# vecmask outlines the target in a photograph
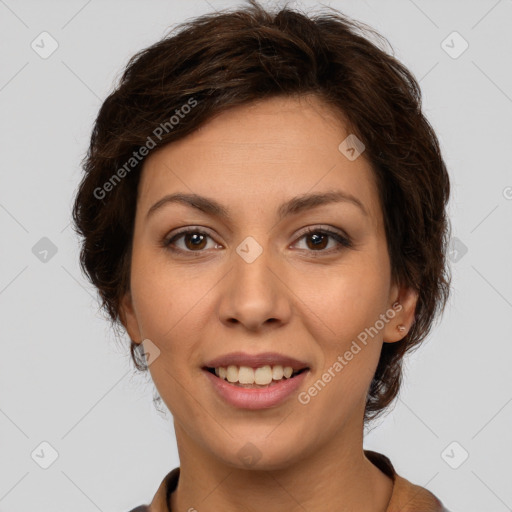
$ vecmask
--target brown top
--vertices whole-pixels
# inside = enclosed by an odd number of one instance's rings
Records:
[[[368,450],[364,450],[366,457],[376,466],[388,476],[393,479],[393,492],[386,512],[449,512],[434,494],[422,487],[411,483],[397,474],[388,457],[377,452]],[[179,477],[180,468],[178,467],[169,472],[161,483],[150,505],[138,507],[129,512],[172,512],[170,508],[170,495],[176,489]]]

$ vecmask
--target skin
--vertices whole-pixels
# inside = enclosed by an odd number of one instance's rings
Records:
[[[337,147],[350,133],[338,115],[315,96],[266,99],[224,112],[187,137],[151,153],[145,161],[140,182],[133,239],[130,292],[123,298],[121,310],[122,321],[133,341],[151,340],[161,351],[149,368],[158,392],[173,415],[181,469],[178,487],[171,497],[172,510],[225,511],[322,511],[384,512],[392,492],[392,481],[363,455],[363,414],[368,388],[375,371],[383,343],[394,343],[405,336],[413,322],[417,293],[392,281],[382,214],[372,168],[364,154],[351,162]],[[274,351],[307,362],[310,370],[299,392],[307,390],[349,347],[358,334],[374,324],[398,299],[403,307],[306,406],[293,395],[277,407],[254,411],[238,409],[220,399],[201,369],[208,360],[239,350],[250,354]],[[327,203],[278,221],[277,208],[293,196],[334,190],[350,193],[362,203],[366,213],[350,202]],[[177,192],[194,193],[214,199],[232,212],[232,221],[225,221],[180,203],[168,203],[147,216],[150,207],[166,195]],[[332,229],[349,237],[353,246],[345,248],[329,237],[318,249],[303,232],[306,226]],[[187,253],[173,253],[163,244],[181,227],[204,229],[209,236],[198,248],[183,236],[173,244]],[[252,236],[262,248],[262,254],[249,265],[235,250],[247,236]],[[249,468],[238,453],[249,442],[255,446],[260,459]],[[404,333],[397,330],[398,324],[406,325]]]

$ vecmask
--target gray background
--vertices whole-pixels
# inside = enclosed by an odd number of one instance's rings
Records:
[[[2,357],[0,363],[0,511],[122,512],[151,499],[165,473],[179,464],[170,416],[159,415],[152,403],[153,385],[144,377],[132,377],[127,347],[117,343],[109,325],[99,313],[94,291],[78,270],[78,242],[69,224],[71,203],[81,174],[80,167],[96,113],[131,55],[159,39],[171,25],[195,15],[241,3],[224,1],[124,1],[74,0],[65,2],[0,0],[1,63],[0,68],[1,168],[0,209],[1,242],[0,289]],[[446,312],[422,348],[407,360],[405,384],[395,408],[366,436],[365,447],[388,454],[400,475],[437,493],[452,512],[500,512],[512,509],[512,437],[511,333],[512,304],[512,166],[510,162],[512,98],[512,1],[361,0],[324,2],[376,28],[389,39],[397,55],[419,79],[424,95],[424,110],[438,134],[453,183],[450,213],[453,225],[453,290]],[[60,46],[45,60],[30,45],[45,30]],[[59,455],[47,470],[39,466],[52,462],[52,449],[40,443],[47,442]],[[465,43],[451,32],[457,31],[470,46],[455,59]],[[317,2],[290,2],[307,10]]]

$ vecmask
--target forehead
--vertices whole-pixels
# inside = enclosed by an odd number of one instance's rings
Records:
[[[139,209],[145,212],[164,195],[175,192],[192,193],[211,197],[235,210],[242,210],[250,206],[254,209],[275,209],[275,205],[295,196],[308,193],[341,190],[356,196],[365,206],[374,222],[379,223],[380,211],[375,180],[371,166],[363,155],[351,161],[338,147],[350,134],[340,114],[315,97],[295,97],[273,98],[229,109],[213,118],[186,137],[156,150],[146,158],[139,186]]]

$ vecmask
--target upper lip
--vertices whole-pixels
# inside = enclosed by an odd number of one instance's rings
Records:
[[[205,367],[210,368],[226,367],[230,365],[241,366],[245,366],[255,368],[261,367],[267,365],[273,366],[278,365],[292,367],[293,371],[297,371],[309,367],[307,363],[288,356],[272,352],[268,352],[257,354],[249,354],[241,352],[235,352],[221,356],[209,361],[205,365]]]

